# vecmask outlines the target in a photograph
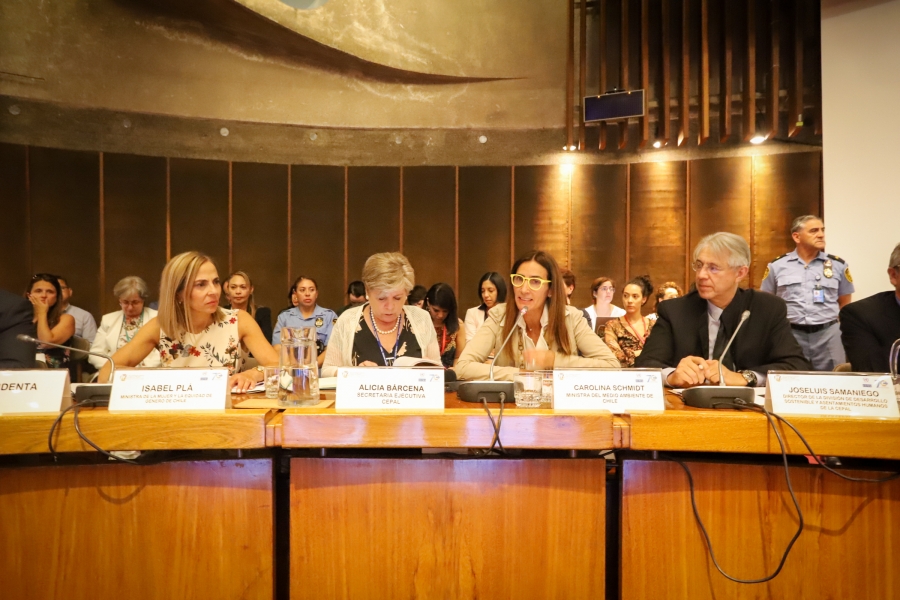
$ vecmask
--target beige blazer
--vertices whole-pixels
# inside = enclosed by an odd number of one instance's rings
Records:
[[[91,351],[112,355],[116,352],[118,340],[122,329],[124,312],[120,310],[102,316],[101,323],[91,347]],[[155,368],[161,365],[159,350],[155,349],[142,360],[138,367],[143,368]],[[88,355],[88,361],[97,369],[102,368],[108,361],[99,357]],[[143,310],[143,320],[145,324],[157,316],[157,311],[146,306]]]
[[[570,347],[577,348],[577,355],[566,355],[559,352],[555,342],[545,337],[549,348],[556,352],[554,366],[562,368],[620,368],[620,364],[607,346],[590,328],[581,311],[568,305],[566,311],[566,324],[569,336]],[[488,379],[490,366],[484,363],[490,355],[498,352],[503,341],[502,332],[506,311],[506,304],[499,304],[490,310],[483,326],[478,329],[473,339],[468,342],[454,369],[460,378],[470,380]],[[514,349],[515,361],[510,361],[505,352],[497,357],[494,370],[494,378],[498,380],[511,380],[524,364],[522,353],[524,345],[520,330],[516,327],[508,344]]]
[[[365,305],[348,308],[340,316],[332,331],[321,372],[321,377],[333,377],[337,376],[338,367],[351,365],[354,338],[356,333],[356,328]],[[440,362],[440,352],[433,323],[429,312],[414,306],[406,305],[402,308],[423,353],[423,357]]]

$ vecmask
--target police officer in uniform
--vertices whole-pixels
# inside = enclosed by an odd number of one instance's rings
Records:
[[[273,333],[272,343],[277,349],[281,342],[281,330],[285,327],[293,328],[310,327],[316,327],[317,339],[318,364],[321,368],[324,361],[326,348],[329,342],[333,327],[337,320],[336,314],[330,309],[317,305],[318,293],[317,283],[312,277],[300,276],[294,282],[292,295],[298,299],[297,306],[281,312],[278,317]]]
[[[837,256],[825,253],[825,228],[822,220],[812,215],[797,217],[793,222],[791,232],[796,245],[795,250],[777,258],[768,264],[761,286],[762,291],[775,294],[785,300],[792,333],[799,343],[805,355],[816,370],[831,371],[837,365],[847,361],[842,344],[838,316],[840,309],[851,301],[851,295],[854,291],[852,276],[846,262]]]

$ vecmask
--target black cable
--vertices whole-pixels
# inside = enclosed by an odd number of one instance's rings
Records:
[[[496,423],[488,406],[486,398],[482,397],[483,406],[489,418],[494,432],[492,438],[491,445],[485,454],[489,454],[492,452],[497,451],[504,454],[506,452],[500,439],[500,428],[502,424],[502,419],[504,407],[503,399],[501,396],[500,409],[498,419]],[[494,449],[498,447],[498,451]]]
[[[102,449],[85,435],[81,430],[79,420],[79,409],[83,403],[74,404],[73,419],[75,429],[80,438],[98,452],[113,460],[129,464],[136,465],[144,464],[132,459],[128,459],[120,457]]]
[[[798,529],[789,542],[777,567],[772,574],[760,579],[740,579],[727,574],[720,566],[715,556],[709,535],[703,523],[696,503],[694,481],[689,468],[683,461],[670,457],[663,457],[680,465],[684,470],[688,478],[692,508],[696,520],[704,538],[709,553],[715,567],[722,575],[733,582],[745,584],[754,584],[767,582],[773,579],[780,573],[793,546],[804,529],[804,521],[801,508],[794,492],[790,476],[786,447],[773,419],[771,413],[763,407],[754,406],[753,408],[761,408],[773,430],[780,445],[784,467],[786,483],[791,497],[798,515],[799,523]],[[750,408],[746,405],[731,403],[717,403],[712,407],[734,408],[739,409]]]
[[[48,448],[53,458],[54,462],[58,462],[58,455],[54,447],[53,436],[56,429],[59,425],[65,414],[77,406],[81,405],[96,404],[109,401],[105,399],[87,399],[78,403],[74,403],[62,410],[52,424],[48,436]]]

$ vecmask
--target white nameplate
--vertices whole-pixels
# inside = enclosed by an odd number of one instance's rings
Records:
[[[118,370],[113,380],[109,406],[109,412],[161,410],[221,410],[226,408],[230,391],[227,384],[229,377],[227,369],[140,369]]]
[[[665,407],[661,370],[657,369],[602,369],[592,370],[570,369],[555,369],[554,374],[553,399],[553,409],[564,411],[592,411],[603,410],[618,414],[640,411],[663,411]]]
[[[444,411],[444,370],[439,368],[361,367],[342,367],[338,370],[335,407],[336,411],[365,410],[419,410]]]
[[[772,371],[767,375],[766,407],[769,411],[782,415],[792,415],[900,418],[895,389],[890,374],[823,373],[819,372],[784,372]]]
[[[69,371],[65,369],[41,369],[33,370],[0,371],[0,414],[21,414],[25,413],[36,414],[45,413],[56,414],[71,404],[71,395],[69,381]]]

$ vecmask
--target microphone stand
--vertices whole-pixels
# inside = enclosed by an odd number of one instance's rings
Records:
[[[457,392],[459,399],[466,402],[514,402],[514,382],[504,381],[495,381],[493,373],[495,362],[512,336],[515,330],[515,325],[510,331],[506,338],[497,351],[491,362],[488,381],[475,381],[463,382],[458,385]],[[520,309],[516,324],[527,314],[528,307]]]
[[[77,382],[79,384],[75,393],[75,402],[82,402],[89,399],[98,400],[108,400],[111,393],[111,383],[101,384],[84,384]],[[16,338],[20,341],[35,344],[40,344],[57,348],[69,350],[75,352],[101,357],[109,361],[110,367],[109,383],[113,380],[115,373],[115,364],[110,355],[42,341],[30,336],[23,334],[19,334]]]
[[[720,406],[727,408],[732,408],[734,404],[755,405],[755,393],[754,388],[733,386],[726,386],[724,382],[722,361],[743,324],[750,317],[750,311],[746,310],[742,313],[740,321],[718,360],[719,386],[698,386],[686,389],[682,392],[682,400],[685,405],[700,408],[716,408]]]

